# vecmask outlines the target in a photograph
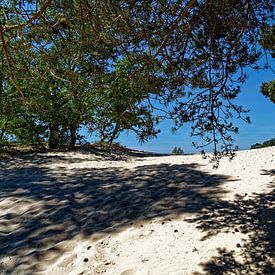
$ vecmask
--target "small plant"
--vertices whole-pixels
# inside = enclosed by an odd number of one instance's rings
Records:
[[[174,147],[173,151],[172,149],[172,154],[178,154],[176,155],[183,154],[184,153],[182,149],[179,147]]]

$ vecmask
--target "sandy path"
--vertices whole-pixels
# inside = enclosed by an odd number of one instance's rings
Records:
[[[13,159],[0,161],[0,274],[174,274],[275,274],[274,264],[275,238],[275,202],[274,198],[275,176],[275,147],[239,152],[233,161],[223,159],[218,169],[213,170],[211,165],[199,155],[187,156],[131,157],[118,160],[104,159],[91,154],[79,153],[53,153],[19,156]]]

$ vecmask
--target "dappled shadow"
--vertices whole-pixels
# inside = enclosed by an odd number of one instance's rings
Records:
[[[272,170],[260,170],[262,171],[262,175],[266,175],[275,176],[275,169],[270,169]]]
[[[211,237],[221,232],[231,231],[235,234],[239,233],[248,234],[248,239],[243,239],[243,246],[239,244],[235,251],[228,250],[225,246],[218,249],[218,256],[212,257],[208,262],[200,264],[203,268],[204,272],[194,274],[211,274],[215,275],[226,274],[275,274],[275,195],[274,190],[275,180],[273,179],[270,186],[271,192],[264,194],[258,194],[252,199],[243,199],[228,202],[224,201],[218,202],[214,205],[210,206],[206,209],[202,210],[196,218],[189,219],[189,222],[198,224],[198,228],[205,232],[203,240]],[[236,259],[236,253],[238,250],[243,258],[242,263]],[[269,171],[263,171],[265,175],[275,176],[274,169]]]
[[[139,166],[133,169],[123,169],[118,167],[100,168],[80,168],[51,170],[40,162],[46,163],[56,160],[49,157],[41,160],[33,158],[32,162],[22,167],[17,167],[6,163],[5,168],[0,169],[0,203],[2,226],[0,234],[1,256],[15,257],[13,265],[9,267],[4,264],[0,265],[1,274],[6,274],[16,268],[19,272],[39,270],[42,262],[46,264],[55,259],[47,255],[62,255],[62,247],[57,244],[65,240],[72,239],[77,235],[88,236],[100,232],[113,232],[121,230],[125,226],[134,226],[140,221],[145,222],[157,217],[167,218],[176,217],[184,213],[196,213],[204,207],[214,205],[226,191],[220,185],[226,181],[233,180],[224,175],[213,175],[199,170],[199,166],[195,164],[170,165],[166,164]]]
[[[48,165],[52,163],[57,164],[62,164],[65,166],[71,163],[80,163],[84,161],[89,161],[112,160],[125,160],[123,159],[111,159],[103,157],[100,155],[95,155],[93,154],[91,159],[78,157],[75,153],[65,153],[64,151],[56,152],[52,151],[48,151],[43,153],[39,152],[35,153],[22,153],[18,154],[14,157],[4,158],[0,159],[0,169],[7,169],[13,166],[18,166],[18,164],[23,167],[29,165],[33,167],[36,166],[46,164]]]
[[[169,156],[170,154],[140,151],[138,150],[130,149],[126,147],[118,145],[114,145],[113,147],[103,146],[96,144],[87,144],[83,145],[77,145],[74,149],[70,149],[66,146],[63,146],[58,149],[52,150],[48,149],[45,147],[43,148],[29,145],[29,146],[18,145],[13,149],[5,149],[5,146],[0,146],[0,166],[3,159],[9,159],[15,157],[18,159],[26,160],[35,158],[36,161],[40,161],[42,163],[47,159],[51,160],[55,159],[59,160],[61,159],[67,161],[77,161],[74,153],[80,153],[83,155],[89,156],[92,154],[93,157],[99,160],[116,160],[114,161],[122,160],[124,161],[134,157],[142,158],[149,157]],[[67,153],[71,154],[70,157],[66,156]],[[47,153],[51,153],[50,157]],[[53,155],[57,153],[60,155]]]
[[[147,157],[164,156],[168,156],[170,154],[151,152],[141,151],[125,147],[118,144],[114,144],[110,147],[105,145],[105,146],[98,144],[93,144],[87,145],[87,144],[82,146],[80,145],[75,148],[74,151],[77,151],[86,154],[92,153],[96,155],[101,156],[105,158],[120,159],[125,159],[125,157],[138,157],[142,158]]]

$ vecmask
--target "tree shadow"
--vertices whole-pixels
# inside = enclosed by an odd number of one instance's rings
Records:
[[[117,161],[122,160],[124,161],[130,158],[138,157],[139,158],[152,157],[169,156],[170,154],[140,151],[138,150],[130,149],[126,147],[118,145],[112,146],[114,147],[102,146],[95,144],[87,144],[83,145],[77,145],[74,149],[70,149],[66,146],[62,146],[58,149],[51,150],[46,148],[42,148],[35,146],[30,146],[18,145],[13,149],[6,149],[5,151],[5,146],[0,146],[0,155],[1,159],[9,159],[14,157],[17,159],[22,159],[26,160],[29,158],[39,160],[43,162],[45,157],[51,160],[55,158],[58,159],[62,158],[66,160],[70,159],[72,162],[72,158],[75,159],[75,156],[66,157],[64,153],[73,153],[72,155],[76,153],[81,153],[82,155],[91,156],[98,159],[111,160],[109,161],[115,160]],[[55,154],[58,153],[62,153],[59,155],[54,155],[48,156],[47,153],[51,153]]]
[[[189,220],[199,225],[197,227],[206,233],[203,240],[211,237],[221,232],[231,231],[235,234],[238,232],[248,234],[248,239],[243,239],[244,245],[230,251],[225,248],[218,248],[218,256],[212,257],[208,262],[200,264],[205,272],[201,273],[194,273],[197,275],[216,274],[214,275],[231,274],[275,274],[275,198],[274,179],[270,183],[271,192],[264,194],[256,194],[253,199],[246,199],[244,198],[230,202],[219,202],[201,211],[197,217]],[[273,178],[275,174],[275,169],[267,171],[262,169],[264,175],[269,175]],[[241,262],[236,259],[236,253],[238,249],[243,259]]]
[[[196,213],[206,206],[216,205],[226,191],[220,186],[226,181],[234,180],[227,176],[202,172],[197,164],[170,165],[166,164],[139,166],[133,169],[125,169],[117,167],[101,168],[88,168],[63,170],[59,168],[58,173],[42,165],[56,159],[48,157],[43,159],[35,158],[24,167],[16,167],[7,162],[5,166],[0,169],[0,199],[1,217],[0,247],[1,258],[8,257],[15,259],[11,267],[0,261],[0,274],[8,274],[16,269],[19,273],[33,272],[41,270],[41,262],[46,264],[53,260],[47,255],[60,255],[64,252],[58,244],[79,235],[87,237],[100,232],[104,233],[117,232],[127,226],[138,226],[139,223],[149,221],[157,217],[165,219],[178,216],[182,214]]]

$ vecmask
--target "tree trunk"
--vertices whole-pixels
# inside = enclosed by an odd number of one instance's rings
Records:
[[[69,149],[75,149],[77,134],[76,136],[77,128],[76,126],[71,126],[70,129],[70,135],[71,133],[70,140]]]
[[[0,141],[2,141],[4,137],[5,131],[1,129],[0,132]]]
[[[114,130],[111,137],[108,142],[109,144],[109,149],[111,149],[113,144],[113,142],[118,136],[119,131],[120,127],[120,123],[117,122]]]
[[[49,149],[58,149],[59,145],[59,136],[58,125],[56,124],[51,124],[50,126],[50,130],[49,145]]]

